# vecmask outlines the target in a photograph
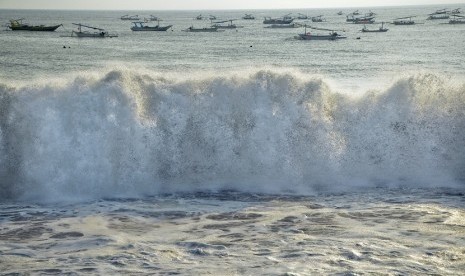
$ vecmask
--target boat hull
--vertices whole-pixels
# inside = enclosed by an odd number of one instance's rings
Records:
[[[31,26],[27,25],[13,26],[9,26],[10,29],[14,31],[41,31],[50,32],[54,31],[59,27],[62,25],[60,24],[61,25],[47,26]]]
[[[74,32],[74,30],[71,36],[74,36],[80,38],[108,38],[117,37],[117,35],[109,34],[105,32],[90,33],[88,32]]]
[[[362,29],[361,31],[365,33],[370,33],[383,32],[387,32],[388,30],[389,29],[384,29],[372,30]]]
[[[416,23],[413,21],[401,21],[397,22],[393,22],[394,25],[413,25]]]
[[[186,29],[185,31],[190,32],[217,32],[218,30],[218,28],[202,28],[198,29],[194,28],[188,28],[190,29]]]
[[[131,27],[131,30],[134,31],[166,31],[173,26],[171,25],[167,26],[159,27],[161,26],[151,27],[146,26],[142,27]]]
[[[335,40],[344,39],[348,37],[337,35],[338,36],[332,35],[314,35],[304,34],[300,34],[294,38],[304,40]]]
[[[450,19],[449,24],[465,24],[465,20],[451,20]]]
[[[293,22],[293,19],[286,20],[284,19],[265,19],[263,22],[263,24],[289,24]]]

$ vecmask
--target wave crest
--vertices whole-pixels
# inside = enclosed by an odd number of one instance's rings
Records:
[[[463,185],[465,177],[465,88],[437,75],[427,74],[404,78],[382,91],[369,91],[357,97],[333,91],[322,78],[300,73],[271,70],[256,70],[243,75],[236,74],[187,77],[167,77],[158,73],[114,70],[101,77],[78,77],[67,84],[15,87],[0,86],[0,173],[1,197],[46,199],[55,198],[138,196],[168,191],[187,191],[222,188],[266,192],[311,192],[317,190],[347,190],[357,186],[394,185],[421,187]]]

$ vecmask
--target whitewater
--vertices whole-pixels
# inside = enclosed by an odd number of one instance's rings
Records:
[[[0,10],[0,18],[23,17],[45,23],[64,22],[64,29],[51,34],[0,32],[0,196],[0,271],[6,275],[303,275],[460,275],[465,269],[465,95],[463,27],[427,22],[399,30],[393,25],[386,34],[359,34],[358,26],[348,25],[331,10],[322,10],[330,23],[347,30],[347,41],[298,41],[291,38],[301,29],[266,30],[258,19],[237,31],[193,36],[179,30],[190,25],[197,12],[160,12],[166,22],[174,22],[174,31],[161,34],[132,34],[126,23],[118,21],[121,11],[22,11]],[[87,19],[93,25],[113,27],[120,37],[100,42],[59,37],[69,31],[70,22]],[[426,13],[436,7],[413,7],[404,8],[379,8],[381,22],[400,14]],[[221,17],[240,18],[242,11],[215,11]],[[281,15],[291,11],[254,11],[258,15]]]

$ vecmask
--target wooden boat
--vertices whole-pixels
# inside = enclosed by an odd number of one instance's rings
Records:
[[[217,27],[212,27],[196,28],[192,26],[182,31],[189,32],[217,32],[219,31]]]
[[[243,26],[238,26],[232,22],[236,20],[234,19],[230,19],[232,20],[228,20],[213,22],[212,27],[215,27],[219,29],[232,29],[243,28]],[[229,24],[225,25],[223,25],[221,24],[226,23],[229,22]]]
[[[137,15],[131,15],[133,16],[127,15],[123,15],[125,16],[121,16],[120,19],[123,20],[127,20],[136,21],[140,20],[139,16]]]
[[[62,26],[62,24],[50,26],[40,25],[31,25],[22,23],[22,19],[18,19],[16,20],[10,20],[10,25],[8,25],[9,28],[14,31],[44,31],[49,32],[54,31],[61,26]]]
[[[275,29],[292,28],[297,28],[303,26],[300,24],[296,23],[293,23],[289,24],[274,24],[264,27],[267,28]]]
[[[323,15],[319,15],[311,18],[312,22],[321,22],[325,21],[323,17]]]
[[[416,16],[410,16],[406,17],[403,17],[394,19],[394,20],[392,24],[397,25],[413,25],[416,23],[411,19]]]
[[[171,29],[172,25],[164,26],[160,26],[158,20],[158,24],[155,26],[151,26],[145,25],[145,22],[137,21],[135,22],[131,22],[135,25],[131,27],[132,32],[133,31],[167,31],[170,27]]]
[[[427,20],[434,20],[449,19],[449,15],[446,9],[440,9],[442,10],[438,10],[433,13],[429,14]]]
[[[249,14],[245,14],[242,18],[242,19],[247,20],[254,20],[255,18],[253,15]]]
[[[101,28],[94,27],[85,25],[78,23],[71,23],[74,25],[78,26],[78,30],[76,31],[72,31],[71,36],[68,37],[88,38],[111,38],[119,36],[115,34],[110,34],[110,33]],[[85,28],[84,30],[81,28]],[[93,30],[93,32],[91,31],[89,30]]]
[[[353,22],[355,24],[373,24],[375,22],[374,17],[357,17],[359,18],[355,18]]]
[[[303,40],[336,40],[348,38],[345,36],[343,36],[339,34],[334,30],[321,28],[317,28],[309,26],[305,26],[304,33],[300,34],[297,35],[299,36],[295,36],[296,39]],[[307,32],[307,28],[315,30],[324,31],[329,31],[329,34],[323,34]]]
[[[286,17],[278,18],[265,17],[263,24],[290,24],[295,19],[284,16]]]
[[[386,28],[384,28],[384,22],[382,22],[382,24],[380,28],[378,29],[368,29],[365,25],[364,28],[360,31],[365,32],[386,32],[389,30]]]
[[[455,14],[456,15],[452,15],[453,17],[449,22],[449,24],[465,24],[465,16],[463,16]]]

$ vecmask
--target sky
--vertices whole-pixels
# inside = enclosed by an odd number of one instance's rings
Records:
[[[465,0],[365,0],[233,0],[229,1],[213,0],[137,0],[133,1],[121,0],[0,0],[0,9],[73,9],[106,10],[212,10],[235,9],[289,9],[322,8],[355,7],[397,6],[408,5],[430,5],[465,4]]]

